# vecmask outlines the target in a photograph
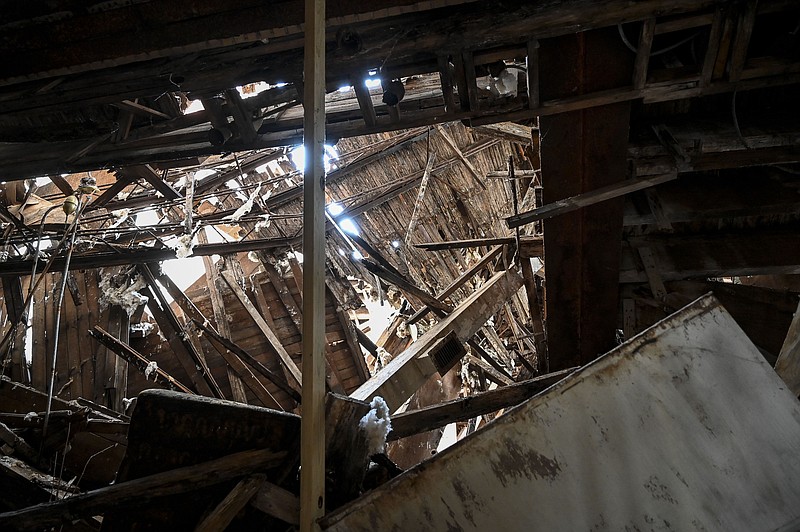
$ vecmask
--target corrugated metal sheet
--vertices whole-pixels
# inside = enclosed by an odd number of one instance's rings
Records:
[[[530,531],[535,530],[725,531],[798,530],[800,519],[800,405],[726,311],[711,296],[705,296],[459,443],[326,518],[322,529],[331,531],[472,530]]]

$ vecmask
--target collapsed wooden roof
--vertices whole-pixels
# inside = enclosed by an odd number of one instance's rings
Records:
[[[410,412],[396,424],[389,455],[407,468],[437,449],[443,425],[457,422],[462,435],[570,369],[590,361],[706,291],[713,291],[769,360],[779,357],[798,299],[796,282],[774,276],[800,272],[797,246],[800,143],[798,8],[794,2],[604,2],[419,2],[395,0],[377,6],[337,3],[328,9],[327,132],[331,147],[327,183],[326,353],[328,390],[366,401],[379,390],[394,409],[408,400]],[[48,393],[53,348],[59,344],[53,391],[56,398],[89,401],[115,419],[113,434],[124,439],[126,399],[146,389],[164,387],[291,412],[298,408],[302,307],[302,182],[296,147],[302,139],[302,12],[300,3],[210,2],[179,9],[154,0],[124,5],[62,2],[18,7],[0,14],[0,52],[10,65],[0,76],[0,217],[3,223],[3,371],[11,380]],[[202,278],[183,292],[157,263],[189,253],[204,259]],[[375,341],[364,332],[374,299],[393,304],[392,321]],[[88,176],[100,190],[82,194],[80,223],[72,226],[61,207]],[[480,390],[484,407],[434,406]],[[34,439],[38,421],[14,419],[14,431]],[[63,269],[68,269],[60,330],[55,326]],[[52,453],[70,436],[48,442]],[[186,112],[191,101],[200,101],[204,109]]]

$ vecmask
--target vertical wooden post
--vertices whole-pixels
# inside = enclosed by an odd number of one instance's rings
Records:
[[[302,387],[300,532],[318,531],[317,519],[324,515],[325,449],[325,364],[324,352],[325,332],[325,289],[324,278],[325,256],[325,184],[324,161],[325,121],[325,0],[305,0],[304,103],[304,139],[305,159],[304,182],[304,224],[303,247],[304,259],[303,306]]]

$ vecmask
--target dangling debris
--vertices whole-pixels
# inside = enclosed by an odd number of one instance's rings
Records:
[[[138,307],[147,303],[148,298],[137,291],[146,286],[146,282],[142,277],[137,275],[128,286],[128,276],[114,276],[102,272],[99,285],[100,297],[99,301],[101,309],[105,309],[110,305],[117,305],[123,308],[130,317]]]
[[[261,188],[261,184],[259,184],[253,192],[245,202],[232,214],[224,218],[224,220],[229,220],[234,222],[238,222],[241,217],[249,213],[252,209],[255,199],[257,198]]]
[[[383,398],[378,396],[373,399],[370,404],[371,410],[359,421],[359,427],[365,431],[370,455],[379,454],[384,452],[386,442],[386,438],[391,429],[391,423],[389,409]]]
[[[176,256],[179,260],[193,255],[193,247],[197,244],[195,236],[196,232],[191,234],[185,234],[177,238],[177,240],[171,247],[175,250]]]
[[[144,372],[145,373],[145,377],[148,381],[150,376],[150,375],[156,373],[158,369],[158,364],[154,361],[150,361],[147,365]]]

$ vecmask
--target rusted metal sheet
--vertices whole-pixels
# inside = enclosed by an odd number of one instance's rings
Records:
[[[322,530],[510,530],[673,530],[678,531],[799,530],[800,522],[800,404],[721,305],[712,296],[705,296],[639,335],[435,457],[325,518]]]

